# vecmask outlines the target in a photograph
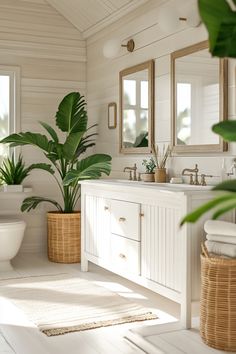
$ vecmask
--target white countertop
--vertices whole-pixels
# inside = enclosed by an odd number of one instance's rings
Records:
[[[182,184],[160,183],[151,182],[135,181],[126,180],[118,179],[101,179],[97,180],[91,180],[81,181],[80,183],[83,185],[116,185],[120,187],[122,186],[126,187],[147,188],[151,188],[157,190],[163,190],[171,192],[209,192],[215,186],[206,186],[196,185]]]

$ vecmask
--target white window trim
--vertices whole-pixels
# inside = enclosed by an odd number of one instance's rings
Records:
[[[10,133],[19,132],[21,128],[20,105],[20,67],[14,66],[10,66],[0,65],[0,75],[9,75],[10,79],[10,100],[11,104],[10,105]]]
[[[8,75],[10,78],[10,96],[9,119],[9,132],[10,134],[20,132],[21,130],[21,112],[20,99],[21,95],[20,74],[20,67],[16,66],[12,66],[0,65],[0,75]],[[19,154],[20,150],[21,149],[17,148],[14,149],[16,156]]]

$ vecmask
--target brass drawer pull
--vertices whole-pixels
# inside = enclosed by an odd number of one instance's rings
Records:
[[[119,220],[121,222],[125,222],[126,220],[126,218],[122,217],[120,217]]]
[[[126,256],[125,255],[121,253],[120,255],[119,253],[119,257],[123,259],[126,259]]]

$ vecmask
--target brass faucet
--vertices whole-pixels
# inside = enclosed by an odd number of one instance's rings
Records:
[[[197,185],[201,184],[202,186],[206,186],[206,177],[213,177],[213,175],[201,174],[201,183],[199,183],[198,176],[199,169],[197,164],[195,164],[195,168],[193,169],[189,169],[187,168],[182,171],[182,176],[190,176],[190,185]],[[190,174],[185,173],[187,172],[190,172]],[[193,177],[193,172],[194,174],[194,180]]]
[[[190,176],[190,184],[193,185],[199,185],[198,174],[199,171],[198,166],[199,165],[195,164],[195,168],[194,169],[190,169],[186,168],[182,171],[182,176]],[[190,172],[190,174],[185,173],[187,172]],[[194,174],[194,181],[193,178],[193,172]]]
[[[137,181],[137,175],[136,170],[137,172],[137,167],[136,162],[133,167],[125,167],[123,171],[124,172],[129,171],[130,175],[129,176],[129,180]],[[133,179],[132,176],[132,170],[133,172]]]

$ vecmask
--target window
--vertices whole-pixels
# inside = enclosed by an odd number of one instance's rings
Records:
[[[141,138],[142,145],[139,146],[148,146],[147,134],[148,128],[148,80],[146,79],[147,73],[147,70],[144,71],[144,77],[140,76],[140,77],[136,75],[133,79],[131,74],[131,79],[123,79],[124,101],[124,113],[123,132],[125,132],[125,147],[136,146],[137,141],[139,144]]]
[[[19,113],[20,109],[20,104],[19,100],[20,96],[20,88],[19,84],[20,76],[20,69],[17,67],[0,66],[0,139],[2,139],[8,135],[15,132],[19,130],[20,126],[20,117]],[[0,143],[0,160],[8,155],[9,155],[9,150],[6,145]]]

